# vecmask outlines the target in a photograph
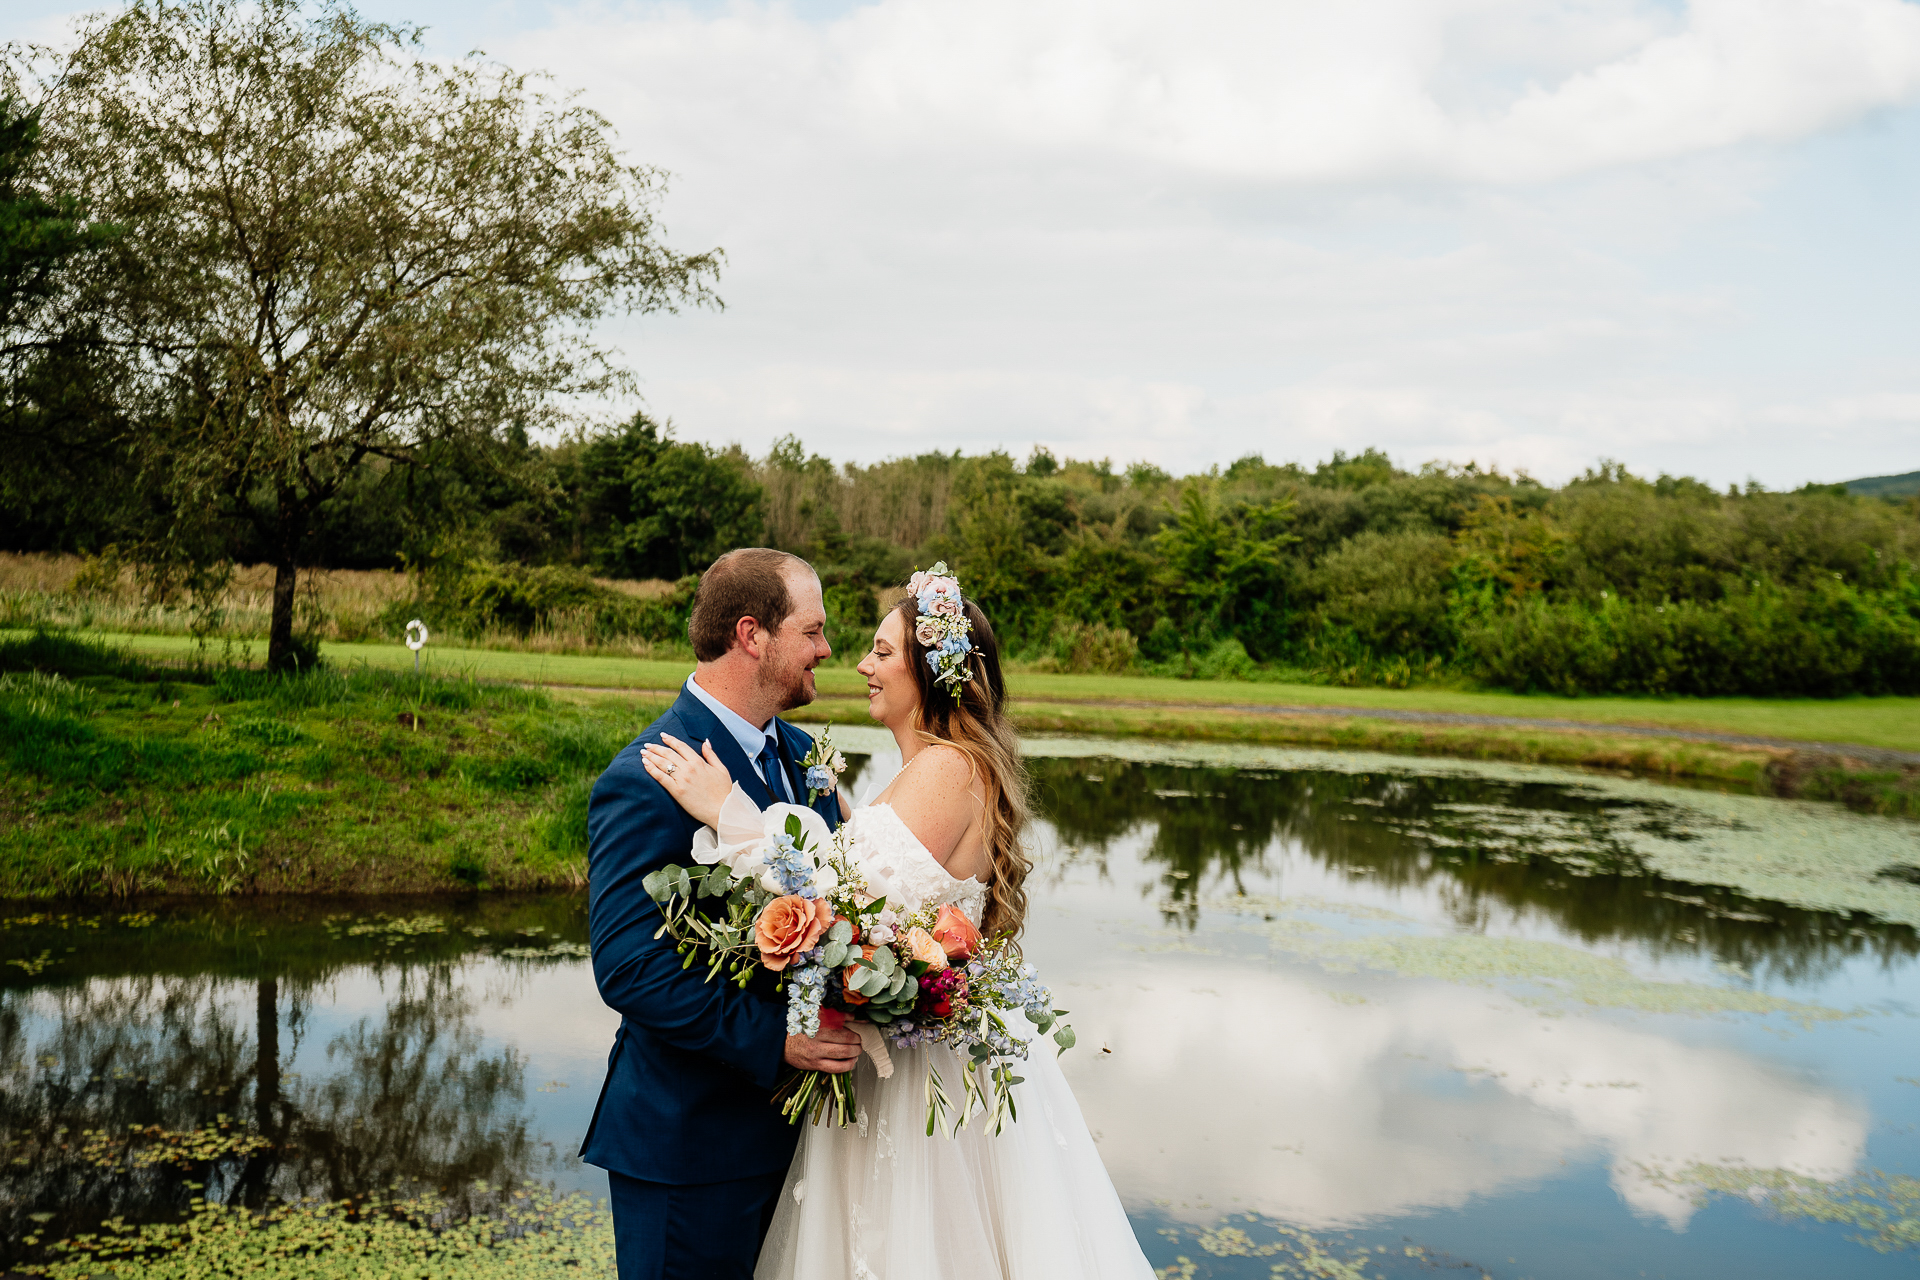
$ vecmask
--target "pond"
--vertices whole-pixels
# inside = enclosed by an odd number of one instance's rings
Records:
[[[1566,771],[1325,753],[1061,740],[1029,743],[1041,812],[1027,948],[1080,1033],[1063,1062],[1151,1261],[1173,1277],[1484,1275],[1502,1278],[1908,1276],[1920,1252],[1920,827],[1831,809]],[[183,1217],[196,1202],[254,1206],[429,1193],[442,1219],[498,1209],[517,1188],[604,1195],[604,1176],[576,1160],[615,1024],[590,980],[583,897],[383,901],[302,900],[0,909],[0,1265],[31,1263],[59,1239]],[[874,739],[836,732],[843,746],[880,751]]]

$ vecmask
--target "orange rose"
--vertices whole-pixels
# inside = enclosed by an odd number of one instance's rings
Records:
[[[957,962],[965,962],[973,956],[981,944],[981,934],[957,904],[947,904],[940,908],[932,935],[941,944],[948,959]]]
[[[775,971],[782,970],[815,945],[832,922],[832,909],[825,901],[810,901],[797,895],[789,895],[775,899],[764,908],[755,923],[755,940],[764,966]]]
[[[857,1006],[869,1002],[869,997],[853,989],[849,982],[858,972],[857,963],[850,963],[843,969],[843,993],[845,1001],[850,1005]],[[877,949],[874,945],[862,945],[862,959],[871,960]]]
[[[940,944],[924,929],[916,926],[908,931],[906,938],[907,945],[914,960],[927,964],[933,970],[945,969],[948,965],[947,956]]]

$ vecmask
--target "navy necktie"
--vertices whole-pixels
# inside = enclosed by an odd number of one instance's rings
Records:
[[[770,734],[762,751],[756,762],[776,802],[789,802],[791,798],[787,791],[784,779],[784,767],[776,750],[774,738]]]

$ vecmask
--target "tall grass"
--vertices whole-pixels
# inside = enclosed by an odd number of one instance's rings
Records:
[[[137,634],[194,635],[197,603],[185,593],[161,601],[149,598],[130,567],[73,555],[0,552],[0,629],[67,629]],[[318,639],[348,643],[399,640],[416,591],[415,579],[398,571],[310,569],[301,572],[297,609],[300,628]],[[472,624],[435,628],[435,639],[468,647],[535,653],[681,659],[691,652],[683,642],[608,634],[596,608],[552,610],[528,630]],[[268,565],[238,567],[227,590],[212,604],[212,640],[261,640],[267,635],[271,614],[273,571]],[[675,584],[665,580],[594,579],[596,585],[627,599],[654,600],[672,593]]]

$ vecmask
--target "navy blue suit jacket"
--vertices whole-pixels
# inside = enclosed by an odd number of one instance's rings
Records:
[[[688,865],[697,822],[648,776],[641,763],[641,746],[669,734],[696,748],[708,741],[748,796],[763,808],[775,801],[739,744],[700,700],[683,690],[675,705],[619,754],[592,788],[588,819],[592,964],[602,1000],[622,1016],[602,1091],[580,1155],[587,1163],[644,1181],[682,1185],[721,1182],[786,1168],[798,1136],[770,1100],[783,1067],[787,1004],[758,983],[744,991],[720,978],[708,982],[704,965],[685,970],[670,938],[655,938],[663,915],[641,886],[642,877],[669,863]],[[807,792],[797,765],[813,741],[805,732],[776,719],[790,794],[801,803]],[[834,829],[839,826],[838,796],[830,794],[812,805]]]

